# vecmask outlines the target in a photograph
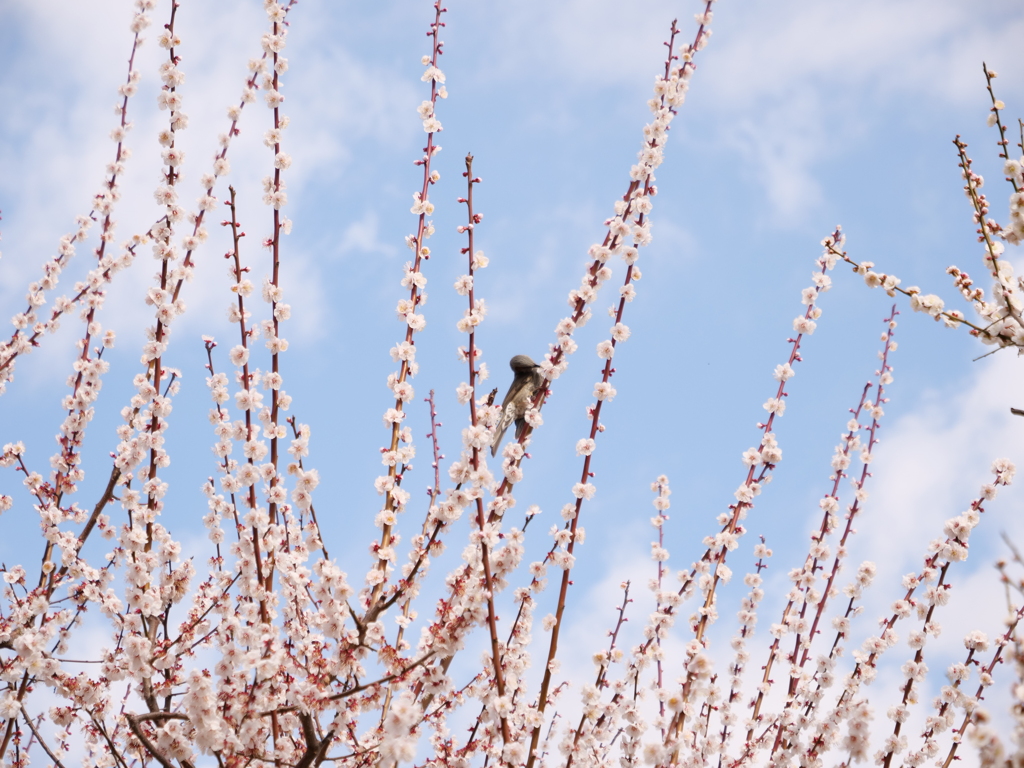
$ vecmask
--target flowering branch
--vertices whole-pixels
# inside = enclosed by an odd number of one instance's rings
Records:
[[[399,319],[406,324],[404,341],[391,349],[392,358],[401,364],[398,372],[388,375],[388,385],[395,397],[395,405],[385,413],[385,421],[391,428],[390,445],[381,449],[382,461],[389,468],[386,476],[378,477],[375,484],[378,492],[386,495],[384,506],[374,523],[381,529],[380,542],[373,546],[377,562],[366,578],[370,591],[365,595],[366,621],[373,621],[383,608],[380,599],[394,553],[395,540],[391,532],[410,495],[401,487],[402,476],[398,469],[399,465],[407,463],[414,453],[410,431],[399,426],[405,417],[404,404],[414,398],[414,390],[407,380],[415,375],[419,368],[415,360],[414,334],[425,327],[426,321],[417,310],[427,297],[423,290],[427,281],[422,271],[423,262],[429,258],[430,250],[424,243],[434,232],[433,223],[426,218],[434,212],[434,205],[429,199],[429,187],[440,179],[440,173],[431,169],[432,158],[442,148],[434,143],[434,135],[443,128],[435,116],[437,98],[447,98],[444,73],[437,66],[444,44],[439,35],[444,24],[440,19],[446,11],[438,0],[432,3],[436,14],[427,34],[432,38],[432,53],[421,61],[427,67],[421,79],[430,83],[430,99],[422,103],[418,109],[428,139],[422,157],[414,162],[423,169],[421,189],[413,195],[415,201],[410,212],[418,217],[417,232],[406,238],[406,242],[415,255],[413,261],[406,264],[402,285],[409,290],[409,298],[400,300],[396,309]],[[400,447],[399,442],[411,443],[406,447]]]

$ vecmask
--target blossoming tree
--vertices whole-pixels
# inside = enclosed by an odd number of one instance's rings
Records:
[[[730,580],[749,515],[783,457],[775,429],[837,265],[848,264],[872,287],[997,347],[1024,347],[1021,288],[1003,248],[1024,239],[1024,176],[986,70],[1010,198],[1009,220],[996,223],[962,140],[955,145],[993,289],[987,293],[959,268],[949,268],[957,288],[978,312],[974,320],[847,251],[840,227],[826,235],[768,396],[755,445],[744,451],[736,491],[702,543],[703,553],[672,582],[668,569],[669,479],[654,469],[651,610],[634,645],[624,640],[635,588],[625,582],[606,639],[585,650],[594,667],[587,679],[565,677],[566,617],[604,427],[601,416],[614,406],[615,355],[633,334],[627,324],[658,193],[654,176],[711,34],[713,0],[704,3],[692,23],[670,25],[635,164],[622,169],[622,195],[614,200],[538,369],[544,378],[521,414],[524,425],[491,457],[502,400],[487,384],[478,335],[487,310],[478,282],[488,264],[473,156],[463,160],[459,257],[466,266],[446,300],[461,302],[458,403],[465,410],[458,458],[445,461],[434,392],[416,391],[434,222],[446,78],[441,61],[446,10],[438,0],[430,10],[418,117],[425,137],[411,211],[415,219],[396,309],[401,330],[380,408],[386,430],[374,487],[380,498],[369,562],[326,534],[322,519],[345,501],[320,497],[309,445],[317,425],[299,422],[287,391],[287,328],[303,297],[288,294],[288,118],[283,111],[288,33],[296,3],[265,0],[266,27],[236,103],[229,104],[216,155],[200,179],[202,193],[194,207],[183,200],[180,134],[188,125],[176,1],[136,0],[105,180],[12,316],[13,332],[0,343],[0,392],[14,387],[17,366],[64,323],[78,328],[50,470],[16,438],[2,447],[3,487],[0,512],[38,517],[42,537],[23,544],[24,561],[2,565],[5,587],[0,622],[0,760],[13,767],[37,758],[58,765],[556,765],[815,765],[873,757],[882,765],[918,765],[936,757],[949,766],[969,731],[992,763],[1001,749],[978,707],[1002,658],[1022,659],[1015,630],[1024,610],[1013,606],[1005,633],[992,639],[971,629],[931,711],[913,721],[928,674],[926,651],[972,531],[1015,467],[999,458],[975,497],[930,545],[873,634],[843,664],[875,565],[843,570],[872,477],[869,471],[893,375],[897,304],[883,322],[877,368],[856,399],[820,499],[820,519],[764,645],[752,646],[772,547],[756,541],[728,652],[713,644],[722,586]],[[227,301],[234,340],[203,336],[210,429],[188,434],[188,444],[214,448],[203,513],[169,484],[171,414],[189,374],[169,363],[197,263],[214,226],[229,234]],[[595,346],[600,372],[586,407],[587,431],[574,445],[580,463],[548,541],[537,529],[538,506],[516,510],[517,489],[531,471],[531,443],[572,356],[601,291],[614,293],[607,336]],[[134,65],[144,31],[158,19],[160,91],[158,220],[118,245],[113,217],[124,197],[133,101],[144,74]],[[152,318],[114,440],[91,426],[119,319],[103,315],[105,296],[145,252],[159,265],[143,296]],[[264,135],[266,175],[258,185],[227,185],[234,142],[262,99],[272,122]],[[899,690],[886,704],[888,722],[869,735],[873,699],[865,690],[902,632],[910,639]],[[268,226],[266,275],[247,252],[238,208],[245,197],[261,196]],[[416,449],[410,415],[418,407],[429,415],[428,453],[433,474],[425,503],[408,490]],[[208,533],[207,552],[171,532],[183,514],[201,516]],[[94,258],[68,293],[56,295],[60,279],[87,242]],[[86,476],[86,463],[109,452],[101,482]],[[617,288],[608,288],[617,259],[626,265]],[[452,544],[463,548],[456,562],[443,556]],[[351,360],[340,387],[361,371]],[[541,603],[553,610],[535,621]]]

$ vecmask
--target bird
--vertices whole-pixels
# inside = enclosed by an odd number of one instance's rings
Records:
[[[539,366],[529,356],[520,354],[511,358],[510,367],[514,373],[514,379],[503,401],[500,419],[496,427],[495,434],[491,449],[492,456],[496,455],[508,427],[514,422],[516,426],[515,439],[520,438],[526,425],[524,416],[537,392],[544,386],[544,379]]]

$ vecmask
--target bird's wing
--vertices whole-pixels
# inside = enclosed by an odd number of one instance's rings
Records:
[[[532,392],[530,401],[527,405],[527,409],[533,407],[533,398],[540,390],[544,388],[544,384],[545,380],[543,375],[538,369],[532,374],[531,381]],[[515,420],[516,428],[515,436],[518,441],[521,438],[526,426],[525,411],[524,414]]]
[[[497,425],[491,448],[491,455],[495,456],[506,431],[513,421],[513,415],[510,408],[505,408],[502,413],[501,419]]]
[[[514,419],[513,409],[510,406],[515,396],[521,388],[521,383],[518,387],[516,381],[514,381],[503,401],[502,406],[502,412],[498,423],[496,426],[494,439],[492,443],[491,452],[492,456],[495,456],[500,445],[505,432],[512,423]]]

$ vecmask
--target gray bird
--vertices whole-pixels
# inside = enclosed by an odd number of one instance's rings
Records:
[[[520,438],[526,425],[524,416],[537,392],[546,385],[539,366],[527,355],[515,355],[510,362],[510,366],[514,373],[514,379],[503,401],[501,416],[497,426],[491,450],[492,456],[496,455],[508,427],[514,422],[516,426],[515,439]]]

